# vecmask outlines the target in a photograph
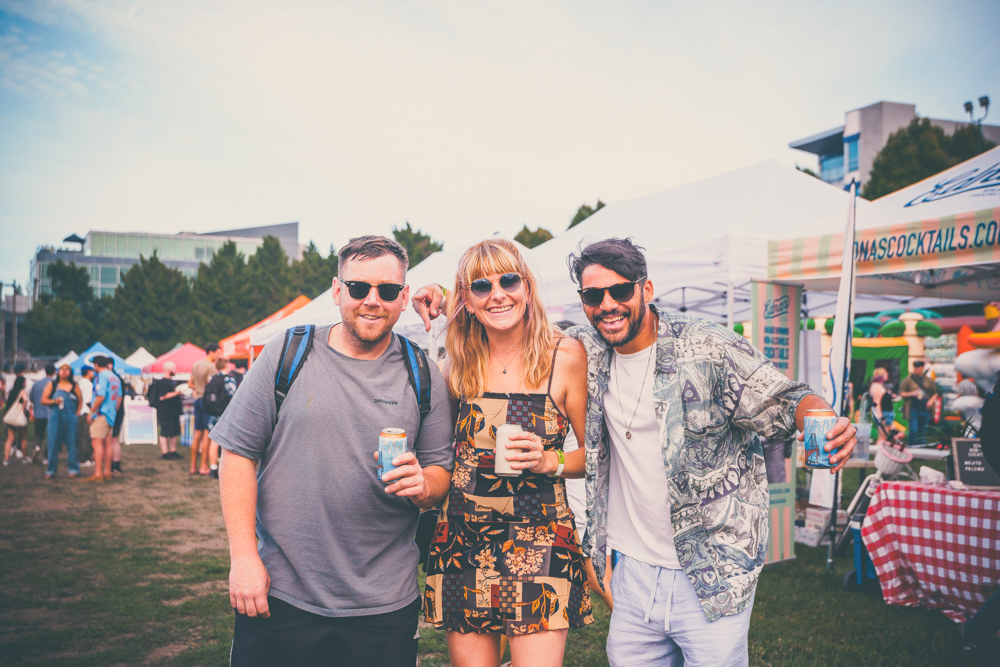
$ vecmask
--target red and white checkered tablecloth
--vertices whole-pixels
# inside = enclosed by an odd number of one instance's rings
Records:
[[[962,491],[912,482],[884,482],[876,490],[862,527],[862,538],[876,569],[886,603],[910,606],[918,605],[941,610],[954,621],[963,622],[978,610],[1000,584],[1000,492],[966,490]]]

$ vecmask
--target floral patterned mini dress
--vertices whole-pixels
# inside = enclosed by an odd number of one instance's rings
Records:
[[[423,606],[426,621],[450,631],[520,635],[542,631],[581,627],[593,622],[585,569],[572,511],[568,505],[564,481],[524,470],[521,476],[507,477],[495,475],[496,428],[504,423],[515,424],[540,436],[546,450],[561,450],[569,424],[550,396],[552,380],[550,375],[546,394],[484,393],[480,398],[460,401],[456,435],[458,451],[450,489],[431,544]]]

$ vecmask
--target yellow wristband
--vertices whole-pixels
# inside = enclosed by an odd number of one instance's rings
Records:
[[[564,454],[562,450],[555,450],[556,455],[557,453],[558,465],[557,469],[554,473],[547,475],[552,478],[555,479],[560,477],[564,469],[565,461]]]

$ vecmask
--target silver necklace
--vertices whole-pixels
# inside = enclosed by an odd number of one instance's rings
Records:
[[[494,359],[495,357],[500,365],[501,365],[503,374],[507,374],[507,368],[514,359],[516,355],[512,355],[508,360],[506,364],[501,361],[498,355],[494,354]],[[521,342],[521,339],[519,339],[505,351],[505,355],[511,351],[517,344]]]
[[[655,342],[650,347],[650,351],[644,376],[642,383],[640,387],[639,396],[632,417],[626,424],[626,438],[630,440],[631,436],[630,428],[637,413],[638,406],[641,402],[645,382],[648,376],[648,372],[655,347]],[[622,406],[620,392],[620,385],[617,370],[617,362],[618,356],[616,352],[614,364],[617,396],[621,412],[624,419],[624,410]]]

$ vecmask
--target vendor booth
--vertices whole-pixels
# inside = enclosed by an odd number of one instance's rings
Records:
[[[299,295],[296,299],[264,319],[247,328],[220,341],[220,347],[224,356],[230,359],[248,359],[250,355],[250,333],[285,318],[309,304],[311,300],[303,295]]]
[[[93,367],[93,358],[96,356],[105,356],[110,357],[113,361],[113,367],[115,372],[120,375],[140,375],[142,371],[141,367],[137,367],[127,363],[126,361],[99,342],[97,342],[80,355],[77,359],[69,363],[75,374],[79,375],[84,366],[88,366]]]
[[[960,299],[966,301],[992,301],[1000,292],[1000,146],[945,171],[857,209],[856,253],[858,294],[873,294]],[[768,250],[768,279],[802,281],[809,290],[831,290],[838,284],[842,268],[843,218],[842,213],[806,229],[798,238],[771,241]]]
[[[175,348],[159,357],[152,363],[143,368],[143,371],[147,373],[163,373],[163,364],[169,361],[174,363],[176,372],[180,374],[187,374],[191,373],[196,362],[206,357],[206,354],[204,350],[190,343],[187,343]]]
[[[857,293],[993,302],[1000,293],[1000,147],[977,157],[857,209],[855,240],[853,248]],[[999,587],[995,567],[1000,550],[994,523],[980,519],[997,511],[1000,491],[973,487],[945,480],[940,473],[927,475],[927,481],[893,481],[879,476],[868,494],[872,503],[858,519],[856,554],[866,547],[886,603],[923,606],[940,609],[957,621],[967,620]],[[817,224],[796,238],[770,242],[768,252],[768,279],[802,283],[807,290],[829,290],[839,285],[844,265],[851,266],[844,249],[844,214]],[[900,377],[908,373],[914,357],[911,339],[885,337],[854,339],[852,379],[868,379],[875,366],[886,366],[891,378],[896,367]],[[879,335],[913,328],[918,335],[923,312],[900,313],[900,323],[882,325]],[[902,458],[930,458],[939,451],[910,448],[895,451]],[[880,476],[886,461],[878,456],[893,451],[881,442],[874,460]],[[923,321],[924,335],[939,335],[944,327]],[[984,466],[980,453],[974,465]]]

